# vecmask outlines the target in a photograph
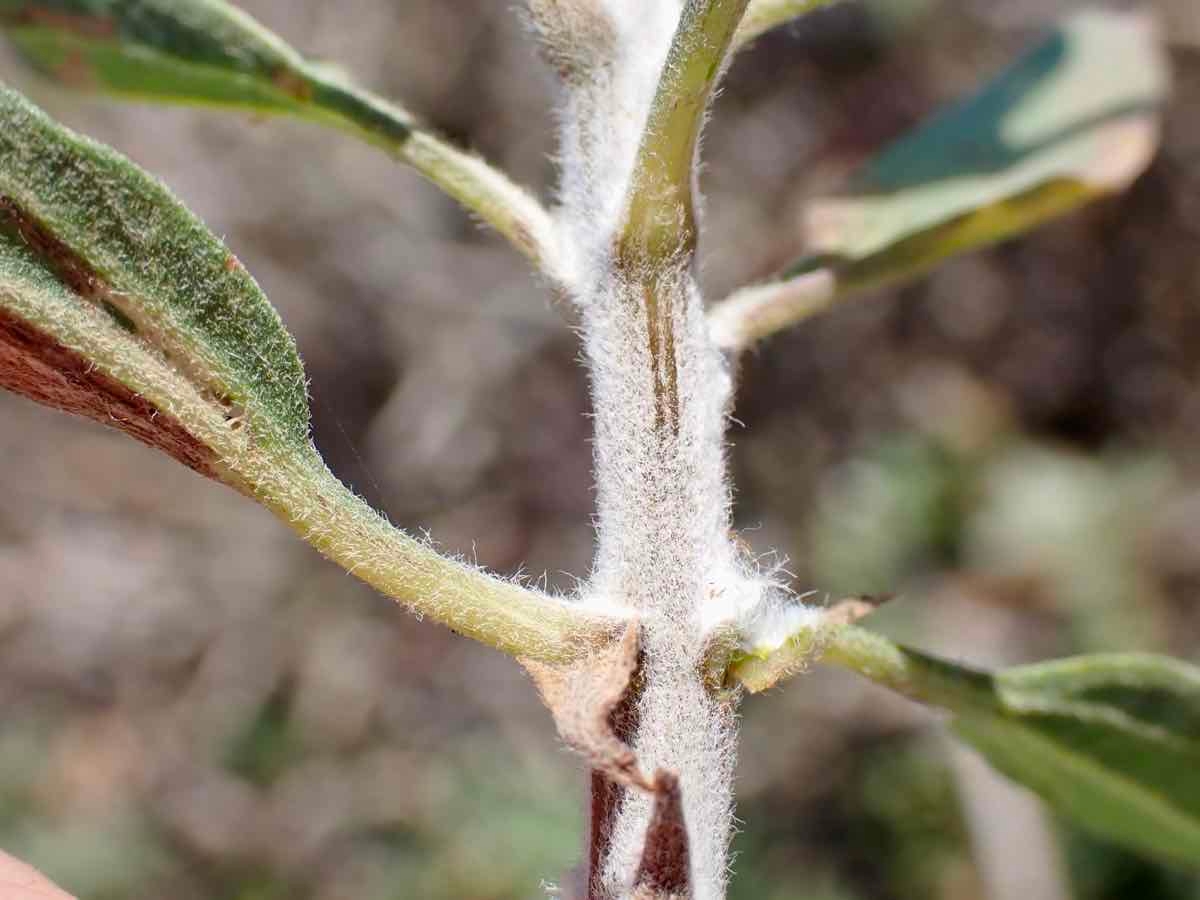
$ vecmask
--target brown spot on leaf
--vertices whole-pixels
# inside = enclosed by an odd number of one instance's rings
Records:
[[[178,421],[163,413],[147,400],[97,369],[93,363],[5,310],[0,309],[0,386],[50,407],[83,416],[123,431],[134,438],[169,455],[200,474],[220,481],[213,452],[188,432]]]
[[[301,102],[307,102],[311,100],[313,91],[311,83],[302,75],[290,67],[281,66],[272,73],[271,80],[275,87],[287,95]]]

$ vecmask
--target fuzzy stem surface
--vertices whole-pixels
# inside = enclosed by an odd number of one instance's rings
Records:
[[[665,57],[636,149],[623,213],[595,271],[600,275],[579,302],[595,412],[595,455],[598,513],[597,557],[591,588],[605,603],[636,609],[642,623],[640,684],[629,742],[645,772],[663,770],[677,775],[688,834],[692,900],[719,900],[724,896],[732,821],[732,775],[736,734],[732,702],[709,691],[702,680],[707,610],[737,580],[736,555],[730,540],[730,498],[724,454],[724,431],[732,383],[722,354],[711,340],[692,265],[697,236],[695,186],[697,146],[708,103],[748,0],[690,0],[685,5]],[[628,897],[630,876],[638,870],[652,813],[652,799],[644,792],[622,788],[608,815],[610,826],[592,883],[594,897]]]

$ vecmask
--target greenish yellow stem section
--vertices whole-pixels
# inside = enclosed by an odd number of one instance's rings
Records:
[[[727,671],[726,683],[741,685],[751,692],[766,690],[816,660],[831,663],[851,670],[881,685],[917,701],[950,709],[970,708],[976,712],[997,706],[992,676],[948,663],[896,644],[880,634],[852,625],[838,624],[818,624],[799,629],[775,647],[735,654]]]
[[[346,487],[326,467],[314,450],[300,459],[293,454],[253,468],[263,476],[252,480],[251,492],[310,545],[366,583],[409,607],[417,616],[428,616],[453,630],[514,656],[549,663],[565,663],[584,657],[614,638],[628,622],[615,616],[608,617],[534,591],[439,554],[433,548],[395,528]]]
[[[854,626],[842,626],[829,635],[822,660],[847,668],[879,684],[919,702],[952,710],[968,707],[976,712],[988,708],[998,708],[991,675],[944,662],[936,658],[897,645],[877,633]]]
[[[712,307],[708,314],[709,332],[716,345],[726,350],[737,351],[748,347],[762,339],[803,321],[827,309],[847,294],[833,270],[818,269],[790,279],[743,288]]]
[[[628,264],[648,263],[690,253],[696,241],[693,183],[698,138],[711,94],[749,0],[689,0],[684,10],[668,56],[639,150],[631,194],[628,201],[625,226],[619,241],[620,256]]]
[[[416,170],[499,233],[541,270],[551,277],[556,277],[555,233],[550,215],[534,197],[479,157],[456,148],[417,122],[403,109],[362,89],[323,77],[320,73],[306,73],[312,88],[312,104],[302,115],[310,119],[330,123],[379,147]]]

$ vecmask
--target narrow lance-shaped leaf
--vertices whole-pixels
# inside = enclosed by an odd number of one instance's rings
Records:
[[[330,67],[308,61],[282,39],[224,0],[0,0],[0,25],[26,58],[43,73],[71,87],[101,91],[129,99],[238,108],[261,114],[287,115],[346,130],[384,149],[416,169],[486,221],[535,262],[550,266],[552,232],[548,215],[532,197],[481,160],[446,144],[403,108],[355,86]]]
[[[1145,654],[1104,654],[1018,667],[990,674],[945,661],[894,644],[881,636],[853,626],[823,626],[818,617],[808,617],[793,633],[774,642],[781,659],[774,661],[765,645],[734,659],[729,678],[760,691],[805,658],[819,657],[849,668],[910,698],[951,711],[953,731],[983,754],[998,770],[1042,795],[1055,809],[1097,834],[1150,855],[1185,864],[1200,864],[1200,668],[1175,659]]]
[[[1200,668],[1157,655],[1114,655],[1088,656],[1006,670],[997,674],[992,682],[999,709],[996,713],[960,708],[953,729],[1002,772],[1038,792],[1054,806],[1090,830],[1149,854],[1193,865],[1200,864]]]
[[[852,177],[845,192],[812,202],[804,225],[810,253],[785,271],[778,280],[737,293],[713,310],[713,336],[726,347],[742,346],[804,318],[853,293],[920,275],[945,258],[1012,237],[1096,198],[1123,190],[1146,168],[1157,146],[1169,79],[1165,53],[1155,24],[1147,15],[1093,10],[1077,14],[979,93],[944,112],[887,147]]]
[[[387,524],[330,474],[310,441],[305,378],[293,341],[254,281],[228,249],[158,183],[115,152],[62,128],[14,91],[0,86],[0,386],[52,406],[112,425],[262,502],[323,553],[386,593],[464,633],[512,653],[554,661],[585,651],[608,627],[569,606],[445,558]]]

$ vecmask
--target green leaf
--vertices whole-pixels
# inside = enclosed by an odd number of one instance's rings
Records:
[[[225,0],[0,0],[0,20],[9,38],[41,72],[69,86],[97,90],[134,99],[240,107],[257,112],[335,119],[349,107],[370,102],[336,77],[330,68],[310,63],[277,36]],[[407,113],[390,104],[379,109],[372,124],[382,132],[403,140],[413,124]]]
[[[585,653],[612,634],[613,623],[444,557],[392,527],[330,474],[311,443],[305,378],[293,341],[261,291],[233,254],[158,182],[115,152],[61,127],[17,93],[0,85],[0,385],[34,400],[117,427],[205,475],[225,482],[267,506],[317,549],[385,593],[470,636],[517,655],[555,662]]]
[[[897,645],[879,634],[848,624],[840,613],[799,607],[784,611],[780,620],[757,622],[759,634],[745,636],[741,649],[730,657],[726,680],[755,692],[764,690],[818,658],[850,669],[909,698],[951,711],[953,731],[983,754],[1000,771],[1039,794],[1056,809],[1093,833],[1144,853],[1177,863],[1200,864],[1200,668],[1178,660],[1149,654],[1099,654],[1019,667],[995,673],[983,672]]]
[[[44,74],[70,87],[100,91],[127,99],[224,107],[271,115],[285,115],[331,126],[356,135],[410,165],[488,223],[534,261],[547,268],[552,262],[553,229],[547,213],[530,195],[479,159],[452,147],[415,120],[407,110],[354,85],[329,66],[308,61],[282,39],[224,0],[0,0],[0,26],[23,55]]]
[[[999,771],[1035,790],[1060,811],[1093,832],[1153,856],[1200,865],[1200,669],[1162,656],[1113,654],[1083,657],[1007,670],[994,676],[996,711],[958,710],[954,731],[982,752]]]
[[[1099,196],[1122,190],[1146,168],[1158,145],[1161,114],[1169,83],[1166,57],[1154,23],[1142,15],[1091,10],[1076,15],[985,88],[887,147],[857,174],[843,194],[815,202],[809,210],[808,229],[813,256],[794,267],[791,276],[825,265],[838,271],[842,290],[861,288],[924,271],[946,257],[1010,237]]]
[[[785,639],[777,640],[779,660],[763,652],[736,655],[728,678],[760,691],[795,669],[801,654],[841,665],[917,701],[944,708],[953,714],[952,728],[1003,773],[1040,794],[1054,808],[1096,834],[1149,855],[1175,862],[1200,865],[1200,668],[1175,659],[1145,654],[1100,654],[1019,667],[995,673],[982,672],[900,646],[875,633],[852,626],[840,626],[810,615]]]
[[[842,194],[812,201],[805,217],[810,252],[772,281],[739,290],[712,308],[708,320],[713,341],[725,349],[740,349],[865,290],[917,277],[946,258],[1010,238],[1097,198],[1123,190],[1147,167],[1157,148],[1169,80],[1165,51],[1153,21],[1142,15],[1091,10],[1075,16],[977,95],[958,104],[889,146],[857,173]]]
[[[62,128],[14,91],[0,88],[0,268],[10,348],[16,348],[13,317],[25,331],[21,354],[64,364],[67,351],[78,356],[71,379],[54,387],[61,405],[117,425],[182,457],[190,466],[243,487],[252,449],[303,450],[308,447],[308,410],[304,373],[292,339],[258,287],[231,253],[159,183],[111,150]],[[10,364],[3,372],[6,386],[28,393],[38,388],[23,368]],[[108,406],[119,394],[123,414],[116,418]],[[183,432],[195,439],[193,445],[181,446]],[[97,390],[107,399],[91,407]],[[169,431],[173,448],[163,446]]]

